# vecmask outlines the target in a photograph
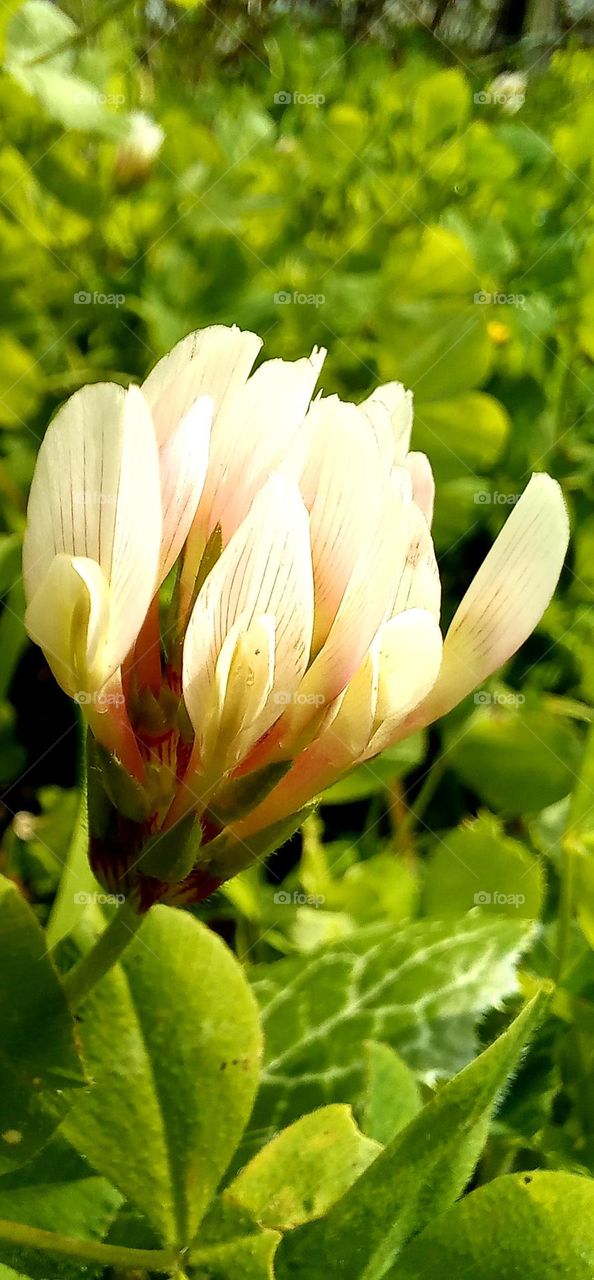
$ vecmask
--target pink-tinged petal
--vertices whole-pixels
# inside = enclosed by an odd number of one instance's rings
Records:
[[[420,452],[409,452],[406,458],[405,465],[411,476],[412,481],[414,501],[422,512],[429,528],[432,526],[435,495],[435,483],[431,466],[429,460],[425,454]]]
[[[313,619],[313,585],[307,513],[296,486],[281,476],[272,476],[255,501],[248,516],[235,533],[203,586],[192,612],[184,644],[183,671],[184,699],[200,745],[206,710],[221,701],[217,688],[217,665],[227,637],[241,618],[241,628],[247,635],[256,620],[265,616],[274,627],[274,680],[261,711],[255,714],[254,722],[242,730],[242,754],[270,727],[297,687],[308,663]],[[202,768],[208,769],[208,760],[202,760]],[[237,644],[237,628],[233,644]]]
[[[385,416],[387,412],[391,424],[393,448],[391,462],[399,465],[403,463],[410,446],[413,417],[413,397],[411,392],[398,382],[392,382],[379,387],[360,405],[383,440],[385,437]]]
[[[213,435],[207,478],[198,518],[206,536],[220,523],[224,545],[247,514],[255,497],[273,472],[279,468],[306,414],[326,353],[314,347],[310,357],[291,362],[277,359],[266,362],[227,400],[217,419]]]
[[[29,500],[28,519],[23,550],[23,569],[27,602],[31,604],[45,580],[56,556],[96,563],[107,586],[110,624],[102,646],[102,670],[94,662],[95,680],[106,681],[121,664],[134,643],[156,587],[161,535],[161,505],[158,455],[150,412],[137,386],[126,390],[115,384],[93,384],[75,393],[55,416],[46,433],[39,452]],[[76,577],[69,571],[65,576],[76,591]]]
[[[329,633],[363,547],[368,543],[378,496],[385,487],[385,468],[379,448],[362,413],[356,406],[343,403],[335,396],[317,400],[312,406],[303,432],[308,438],[308,447],[299,481],[304,500],[310,514],[315,596],[313,652],[318,652]]]
[[[445,639],[441,672],[436,685],[412,718],[415,723],[428,723],[445,714],[511,657],[536,627],[554,592],[564,560],[569,538],[568,516],[560,486],[546,474],[536,474],[531,479],[458,608]]]
[[[208,463],[210,433],[213,405],[210,397],[202,397],[193,405],[168,437],[159,452],[163,525],[159,582],[163,581],[180,554],[190,530],[202,492]]]
[[[320,720],[322,708],[327,707],[340,695],[359,668],[380,626],[387,616],[393,596],[394,575],[400,576],[405,560],[408,542],[404,513],[405,509],[401,489],[392,475],[375,498],[374,522],[371,533],[360,553],[327,639],[311,665],[300,686],[298,698],[287,710],[275,732],[284,753],[294,749]]]
[[[261,339],[256,334],[233,327],[215,325],[189,334],[158,362],[145,380],[142,390],[151,409],[159,446],[163,444],[200,397],[207,395],[213,400],[213,422],[225,403],[245,382],[262,345]]]

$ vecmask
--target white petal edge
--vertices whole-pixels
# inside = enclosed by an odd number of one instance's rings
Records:
[[[152,412],[158,442],[161,447],[198,398],[208,394],[213,401],[215,419],[226,399],[244,384],[262,345],[262,340],[256,335],[233,326],[214,325],[189,334],[156,364],[145,380],[142,389]]]
[[[27,602],[32,602],[57,554],[94,561],[100,566],[109,590],[109,629],[105,645],[104,661],[107,678],[118,669],[135,640],[156,587],[161,535],[161,503],[158,455],[150,412],[138,387],[126,390],[116,384],[100,383],[83,387],[66,402],[49,426],[39,452],[29,499],[27,524],[23,549],[23,570]]]
[[[210,397],[204,396],[197,400],[170,435],[159,451],[163,524],[159,582],[163,581],[180,554],[190,530],[203,489],[208,462],[213,403]]]
[[[185,638],[183,661],[183,689],[188,713],[200,740],[203,707],[211,704],[216,681],[216,667],[226,638],[240,617],[247,631],[255,617],[266,615],[273,619],[275,631],[274,682],[264,708],[242,737],[246,751],[277,718],[284,704],[291,699],[307,666],[313,622],[313,585],[308,516],[297,487],[283,477],[274,474],[257,497],[248,516],[233,536],[205,583],[193,608]]]
[[[438,681],[426,700],[414,715],[415,722],[426,724],[445,714],[510,658],[534,630],[551,599],[561,571],[569,540],[568,515],[560,485],[545,473],[537,473],[532,477],[470,586],[453,619],[445,639],[442,667]]]

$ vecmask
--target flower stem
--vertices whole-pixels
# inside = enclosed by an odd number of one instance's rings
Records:
[[[134,898],[128,898],[118,908],[104,931],[91,948],[64,977],[63,983],[71,1009],[75,1010],[85,999],[89,993],[117,962],[124,951],[133,939],[144,919],[144,915],[139,913]]]
[[[55,1254],[105,1266],[138,1268],[170,1274],[174,1271],[179,1261],[179,1254],[174,1250],[145,1250],[105,1244],[99,1241],[81,1240],[27,1225],[0,1219],[0,1239],[18,1247],[32,1248]]]

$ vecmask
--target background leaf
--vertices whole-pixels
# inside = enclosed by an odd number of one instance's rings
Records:
[[[59,979],[49,956],[43,932],[32,911],[13,884],[0,878],[0,965],[4,979],[0,991],[0,1018],[3,1030],[0,1058],[0,1173],[28,1160],[45,1144],[71,1104],[72,1090],[83,1085],[85,1078],[75,1039],[75,1028]]]
[[[500,1178],[477,1190],[432,1223],[403,1251],[394,1270],[388,1273],[389,1280],[423,1280],[440,1269],[456,1276],[457,1280],[513,1280],[521,1274],[527,1280],[556,1280],[561,1274],[571,1280],[590,1280],[594,1266],[594,1181],[569,1174],[535,1171]]]

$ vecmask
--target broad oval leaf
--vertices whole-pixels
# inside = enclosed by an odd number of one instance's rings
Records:
[[[94,1086],[73,1110],[64,1131],[74,1146],[140,1209],[166,1244],[190,1242],[237,1145],[250,1111],[258,1079],[261,1039],[256,1005],[239,965],[222,941],[187,913],[166,907],[154,907],[119,968],[111,972],[85,1002],[80,1029]]]

